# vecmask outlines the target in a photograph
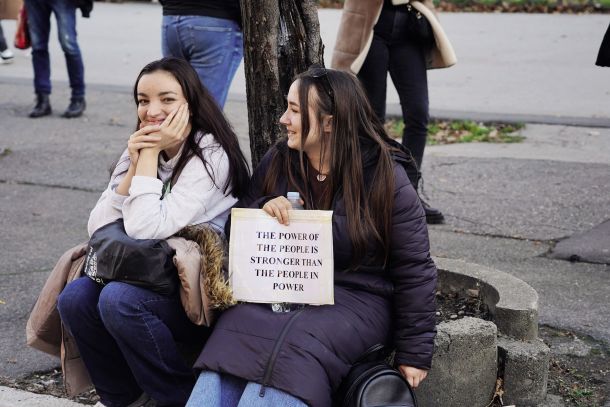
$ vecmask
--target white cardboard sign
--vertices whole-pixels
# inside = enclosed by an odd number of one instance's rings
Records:
[[[289,211],[290,225],[285,226],[262,210],[235,208],[231,212],[231,229],[229,255],[229,272],[234,298],[239,301],[266,303],[274,303],[283,302],[321,305],[326,304],[334,304],[334,271],[333,256],[332,211],[298,210]]]

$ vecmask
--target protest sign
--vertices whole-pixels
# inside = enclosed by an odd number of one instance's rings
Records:
[[[254,209],[233,208],[231,214],[231,227],[229,261],[229,271],[234,297],[237,301],[271,303],[285,302],[322,305],[334,303],[332,211],[298,210],[289,211],[290,225],[285,226],[262,210]]]

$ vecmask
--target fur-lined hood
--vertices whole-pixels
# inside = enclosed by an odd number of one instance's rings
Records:
[[[228,280],[228,253],[226,239],[207,225],[198,225],[185,227],[173,237],[168,239],[168,243],[176,252],[174,259],[180,281],[180,295],[182,304],[190,320],[197,325],[211,326],[215,319],[217,311],[225,309],[236,304]]]

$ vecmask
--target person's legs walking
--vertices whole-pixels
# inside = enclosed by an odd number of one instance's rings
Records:
[[[70,0],[50,0],[57,21],[59,41],[65,56],[66,63],[71,89],[71,99],[70,104],[62,116],[68,118],[72,118],[81,116],[86,108],[85,96],[84,66],[81,52],[77,41],[76,22],[76,5]]]
[[[405,128],[404,126],[402,143],[411,153],[418,169],[421,170],[427,137],[427,130],[429,118],[429,107],[426,56],[426,47],[410,37],[406,29],[408,22],[406,10],[395,13],[390,48],[390,56],[389,69],[391,77],[399,96]],[[439,210],[431,207],[422,200],[428,223],[443,223],[444,217]],[[419,185],[419,172],[411,171],[408,175],[413,186],[417,189]]]
[[[80,353],[102,403],[108,407],[125,406],[137,399],[142,392],[135,380],[118,346],[101,321],[98,309],[98,300],[102,287],[87,277],[81,277],[66,286],[58,299],[58,309],[63,323],[74,337]]]
[[[178,296],[164,296],[143,288],[119,282],[111,282],[102,289],[99,301],[100,316],[105,326],[116,341],[140,387],[160,405],[166,406],[177,405],[185,405],[195,381],[195,376],[178,351],[176,341],[198,341],[203,344],[204,329],[191,323],[183,309]]]
[[[395,28],[393,35],[393,40],[390,46],[390,56],[389,69],[391,77],[399,95],[404,123],[404,127],[402,143],[411,153],[418,168],[421,168],[427,136],[427,128],[429,117],[429,111],[427,73],[424,50],[417,44],[404,38],[407,34],[400,27],[400,23],[405,23],[403,13],[396,13]],[[413,186],[417,188],[417,178],[410,177]]]
[[[32,55],[32,62],[34,74],[34,86],[37,97],[36,105],[29,116],[33,118],[49,115],[52,113],[49,97],[51,92],[50,71],[50,59],[48,49],[48,45],[50,29],[50,18],[52,10],[50,4],[47,0],[25,0],[25,5],[28,16],[28,26],[31,39]]]
[[[358,73],[358,77],[366,90],[370,103],[378,118],[383,122],[385,121],[386,103],[387,75],[389,67],[389,44],[391,37],[391,26],[387,27],[393,19],[393,12],[383,9],[381,13],[377,24],[374,29],[374,34],[370,48],[362,67]]]
[[[243,56],[243,37],[238,24],[232,20],[203,16],[181,16],[180,20],[176,27],[179,35],[178,39],[183,57],[189,61],[198,74],[202,82],[215,99],[221,108],[224,106],[230,85]]]

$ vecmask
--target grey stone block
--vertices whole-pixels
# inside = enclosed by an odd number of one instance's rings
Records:
[[[416,391],[420,407],[455,406],[484,407],[488,405],[492,397],[497,376],[497,327],[491,322],[469,317],[458,320],[439,324],[431,370],[429,374]]]
[[[546,397],[550,351],[548,347],[540,340],[526,341],[520,341],[504,337],[499,337],[498,342],[499,369],[504,381],[504,394],[503,398],[504,404],[512,404],[522,407],[537,406],[544,402]]]
[[[522,340],[535,340],[538,336],[538,295],[534,289],[523,281],[506,273],[480,265],[457,260],[435,257],[434,260],[439,271],[439,288],[444,292],[461,292],[475,288],[479,289],[482,300],[489,308],[499,332],[505,335]]]

